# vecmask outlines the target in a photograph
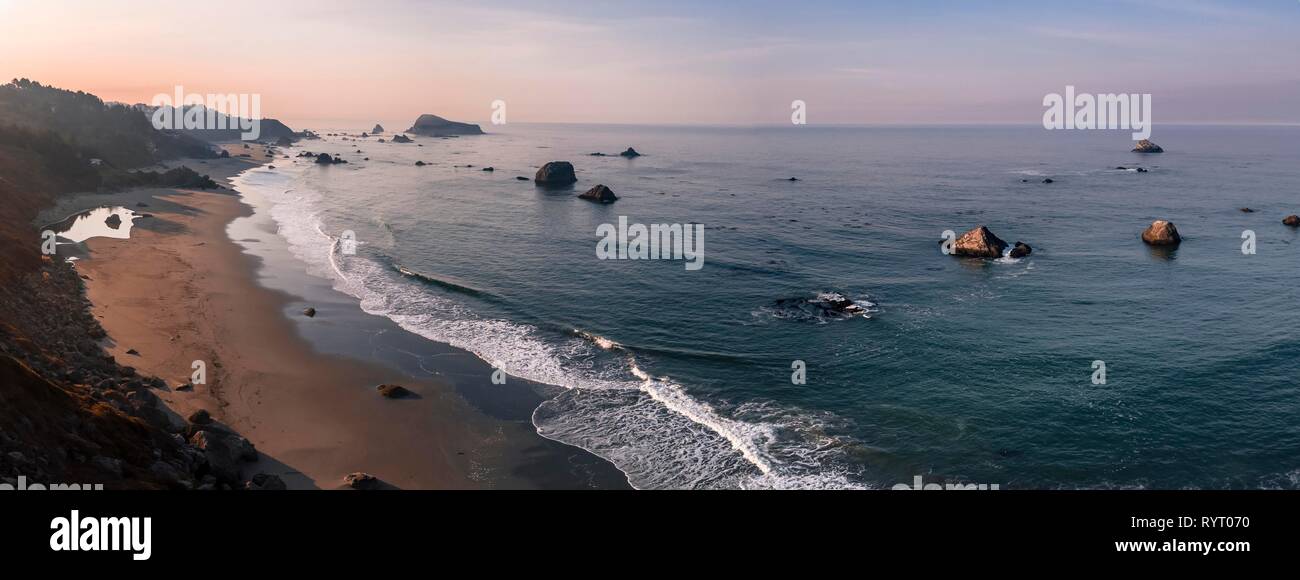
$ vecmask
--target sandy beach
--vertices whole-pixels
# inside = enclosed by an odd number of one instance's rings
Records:
[[[530,425],[497,420],[479,413],[445,384],[406,376],[385,366],[316,353],[282,313],[293,297],[257,285],[258,258],[245,254],[225,233],[229,222],[252,211],[229,187],[229,178],[254,165],[269,162],[262,146],[247,150],[235,144],[229,149],[252,157],[211,160],[193,167],[225,186],[219,190],[142,189],[112,194],[90,194],[68,197],[41,216],[56,219],[95,207],[121,205],[152,216],[136,220],[129,240],[94,238],[85,242],[86,256],[77,262],[96,316],[107,332],[106,350],[121,362],[166,381],[168,387],[158,393],[179,428],[194,411],[206,409],[217,423],[249,439],[259,450],[259,461],[244,465],[244,478],[261,473],[279,475],[291,489],[344,489],[344,476],[353,472],[371,473],[387,485],[410,489],[505,487],[522,488],[546,486],[524,477],[484,477],[489,465],[514,462],[518,454],[537,455],[539,438]],[[382,398],[374,388],[381,383],[399,383],[417,395],[398,400]],[[205,361],[207,383],[178,391],[190,379],[193,361]]]

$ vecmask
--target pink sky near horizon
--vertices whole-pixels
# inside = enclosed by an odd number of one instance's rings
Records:
[[[257,93],[265,117],[394,124],[400,130],[422,113],[486,124],[493,100],[505,100],[510,122],[543,122],[756,124],[789,122],[791,100],[807,101],[809,123],[1038,122],[1043,95],[1073,83],[1085,92],[1154,92],[1157,121],[1298,122],[1300,118],[1288,105],[1300,91],[1300,75],[1285,51],[1296,46],[1294,39],[1272,38],[1277,47],[1244,64],[1236,49],[1221,46],[1222,60],[1196,52],[1207,39],[1183,36],[1245,34],[1267,26],[1263,20],[1209,12],[1228,23],[1188,20],[1191,32],[1157,31],[1142,39],[1166,43],[1170,55],[1134,53],[1123,32],[1006,23],[990,16],[990,26],[1011,26],[1016,34],[970,31],[967,17],[918,25],[904,13],[896,18],[920,28],[890,27],[865,19],[861,26],[883,26],[873,34],[857,34],[857,23],[809,23],[810,32],[776,19],[716,18],[669,6],[653,13],[619,9],[615,14],[469,3],[379,1],[362,4],[327,1],[293,3],[234,0],[206,5],[201,13],[185,2],[0,1],[0,75],[93,93],[108,101],[148,102],[158,93],[171,94],[178,84],[191,93]],[[1239,93],[1263,103],[1231,108]]]

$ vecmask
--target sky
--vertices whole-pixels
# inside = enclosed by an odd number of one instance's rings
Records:
[[[701,124],[788,124],[793,100],[806,102],[808,124],[1041,123],[1044,96],[1074,84],[1081,93],[1152,93],[1154,122],[1300,123],[1300,0],[882,1],[656,1],[482,0],[457,2],[404,0],[308,1],[0,0],[0,79],[21,78],[93,93],[108,101],[147,102],[160,92],[260,94],[262,115],[289,121],[322,120],[385,122],[403,128],[423,112],[468,122],[488,123],[494,100],[504,101],[509,122]]]

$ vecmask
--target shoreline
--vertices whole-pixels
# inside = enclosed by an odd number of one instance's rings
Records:
[[[115,193],[66,196],[42,213],[42,224],[95,207],[119,205],[153,217],[136,219],[129,239],[93,238],[76,247],[85,251],[75,268],[86,277],[86,295],[106,332],[105,351],[144,374],[158,376],[169,386],[157,393],[178,430],[192,412],[206,409],[219,424],[250,440],[260,453],[257,461],[244,465],[243,480],[261,472],[281,477],[290,489],[333,489],[346,487],[343,477],[355,471],[372,474],[389,487],[425,489],[629,487],[612,480],[613,466],[580,449],[543,439],[529,421],[506,420],[481,411],[441,377],[418,376],[373,360],[317,352],[296,321],[284,315],[302,299],[289,292],[269,288],[258,281],[267,265],[227,234],[233,221],[254,216],[254,207],[233,190],[139,189]],[[232,157],[191,166],[230,189],[230,180],[244,170],[272,162],[260,144],[251,150],[231,149]],[[184,391],[175,388],[188,380],[194,360],[205,362],[208,382]],[[416,396],[395,401],[378,395],[376,384],[400,383]],[[254,158],[234,157],[235,152],[256,153]],[[588,464],[574,474],[574,463]]]

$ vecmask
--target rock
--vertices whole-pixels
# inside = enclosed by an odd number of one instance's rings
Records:
[[[1283,224],[1292,227],[1300,227],[1300,216],[1292,214],[1283,219]]]
[[[118,229],[122,222],[121,218],[117,214],[113,214],[108,217],[105,221],[105,223],[109,228],[114,229]]]
[[[285,491],[287,487],[283,480],[277,475],[262,473],[258,473],[251,478],[245,485],[246,490],[254,491],[258,490]]]
[[[94,456],[91,461],[93,465],[104,471],[111,473],[117,477],[122,477],[123,473],[123,464],[122,460],[103,456]]]
[[[1141,235],[1143,241],[1149,245],[1160,246],[1165,246],[1176,245],[1181,242],[1181,238],[1174,224],[1164,220],[1156,220]]]
[[[420,166],[421,167],[427,165],[426,163],[421,160],[417,160],[415,163],[416,166]]]
[[[451,121],[431,114],[422,114],[406,132],[412,134],[435,137],[439,137],[459,135],[480,135],[484,133],[478,125]]]
[[[956,240],[952,250],[953,255],[974,257],[1001,258],[1008,244],[996,236],[985,226],[981,225],[965,233]]]
[[[201,409],[194,412],[187,418],[189,422],[196,425],[203,425],[210,424],[212,421],[210,414],[207,410]]]
[[[599,203],[612,203],[619,198],[606,186],[602,184],[599,184],[579,196],[582,199]]]
[[[547,186],[558,186],[571,185],[577,181],[573,165],[569,162],[565,161],[553,161],[545,164],[538,170],[534,178],[536,184]]]
[[[589,154],[589,156],[598,157],[604,157],[608,156],[604,153],[600,152],[594,152]]]
[[[1254,213],[1255,211],[1254,209],[1247,207],[1244,207],[1240,208],[1240,211],[1244,213]]]
[[[192,384],[187,382],[176,386],[175,389],[177,391],[192,391],[194,387]]]
[[[1139,166],[1136,170],[1137,173],[1147,173],[1150,171],[1146,169]]]
[[[149,207],[149,204],[148,204],[144,202],[138,202],[136,205],[136,207]]]
[[[192,435],[189,442],[193,446],[202,451],[207,463],[209,473],[222,483],[237,483],[240,479],[240,462],[245,456],[243,446],[231,439],[237,439],[247,443],[244,439],[223,435],[213,431],[199,431]]]
[[[1043,180],[1042,183],[1047,184],[1055,183],[1054,182],[1054,180],[1050,178],[1047,178]]]
[[[380,134],[384,133],[384,129],[381,124],[376,124],[372,130],[369,132],[372,134]]]
[[[379,485],[379,480],[372,475],[362,472],[354,472],[344,477],[344,483],[353,489],[362,490],[371,490],[376,489]]]
[[[407,389],[399,385],[389,384],[382,384],[377,386],[377,390],[382,397],[393,399],[407,398],[413,395],[413,393]]]
[[[1137,143],[1136,147],[1131,151],[1142,153],[1161,153],[1164,151],[1161,147],[1149,140],[1143,139]]]
[[[629,148],[619,154],[621,157],[630,158],[636,158],[642,155],[630,146]]]
[[[521,181],[527,181],[530,179],[524,176],[516,176],[516,178],[514,179]]]
[[[315,163],[325,165],[334,164],[334,158],[329,154],[325,153],[321,153],[316,156]]]
[[[139,352],[134,349],[128,349],[125,354],[129,355],[138,356],[139,356]]]
[[[481,171],[488,172],[493,172],[495,171],[494,167],[489,166],[481,169]]]
[[[794,182],[800,181],[800,179],[796,177],[791,177],[787,179],[787,181]]]
[[[1031,254],[1032,252],[1032,248],[1023,242],[1017,241],[1010,252],[1009,257],[1017,259],[1022,258]]]
[[[405,135],[397,134],[392,137],[391,142],[396,143],[411,143],[413,139],[411,139]]]
[[[316,314],[316,309],[312,307],[308,307],[303,310],[302,314],[308,317],[314,317]]]

